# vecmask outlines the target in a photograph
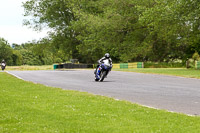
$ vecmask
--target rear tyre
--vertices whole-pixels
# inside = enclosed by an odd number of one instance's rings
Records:
[[[95,78],[95,81],[99,81],[99,79]]]

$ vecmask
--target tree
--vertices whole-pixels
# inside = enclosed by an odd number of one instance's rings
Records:
[[[85,56],[88,56],[89,60],[94,61],[101,57],[104,53],[109,52],[112,56],[115,61],[126,61],[131,60],[136,57],[139,52],[140,52],[138,47],[133,47],[138,45],[143,40],[144,36],[141,31],[143,30],[138,23],[139,14],[136,7],[137,1],[127,0],[128,1],[120,0],[116,1],[112,0],[106,1],[108,0],[104,0],[100,1],[89,1],[91,2],[85,1],[80,4],[85,5],[80,8],[76,10],[80,11],[76,14],[80,18],[72,25],[74,30],[78,33],[77,38],[80,42],[80,44],[78,47],[80,53]],[[138,32],[141,36],[137,35],[136,37],[131,37]]]
[[[4,60],[3,59],[7,62],[8,65],[12,65],[12,57],[11,59],[12,54],[12,50],[10,46],[7,41],[3,38],[0,38],[0,60]]]
[[[13,62],[12,65],[14,65],[18,66],[22,65],[23,59],[22,55],[21,55],[20,51],[16,50],[13,50],[12,58]]]
[[[47,27],[52,29],[54,31],[50,33],[50,36],[55,45],[62,48],[63,49],[69,54],[70,53],[71,58],[76,58],[77,54],[75,53],[77,52],[76,47],[78,44],[75,34],[73,30],[74,29],[70,29],[71,21],[76,20],[74,16],[73,7],[73,1],[71,0],[29,0],[31,1],[26,1],[23,5],[23,6],[25,10],[25,16],[32,16],[32,19],[28,20],[26,20],[24,24],[32,26],[34,29],[38,30],[42,29],[43,26],[47,26]]]
[[[38,30],[45,26],[52,29],[52,31],[49,35],[49,39],[43,44],[39,44],[34,48],[36,52],[42,47],[52,47],[47,50],[38,53],[40,60],[46,56],[47,56],[48,51],[52,52],[53,60],[66,61],[72,58],[78,58],[81,62],[85,62],[89,63],[94,62],[104,55],[104,53],[109,52],[115,62],[126,62],[147,60],[154,61],[168,61],[176,59],[180,59],[185,60],[190,57],[195,51],[200,52],[200,28],[200,15],[199,17],[200,12],[199,8],[200,4],[197,0],[163,0],[159,1],[151,0],[88,0],[81,1],[73,0],[30,0],[24,3],[25,16],[32,16],[31,20],[26,20],[25,24],[29,25]]]

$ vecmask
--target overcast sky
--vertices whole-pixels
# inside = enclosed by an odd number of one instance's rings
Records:
[[[27,27],[28,26],[23,26],[23,19],[25,19],[25,17],[23,17],[24,10],[22,6],[22,2],[28,1],[26,0],[0,0],[0,37],[3,38],[9,42],[10,44],[15,43],[19,44],[34,40],[39,40],[39,39],[44,37],[48,35],[46,33],[45,31],[39,32],[34,31],[34,30]]]

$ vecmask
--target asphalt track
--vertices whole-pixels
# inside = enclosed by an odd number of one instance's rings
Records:
[[[172,76],[159,75],[151,74],[147,74],[128,72],[111,71],[111,72],[105,80],[104,82],[95,82],[93,72],[92,70],[73,70],[59,71],[10,71],[8,72],[25,80],[50,86],[62,88],[68,90],[77,90],[110,97],[117,99],[130,101],[138,104],[160,109],[192,115],[196,115],[200,116],[200,79],[185,78]]]

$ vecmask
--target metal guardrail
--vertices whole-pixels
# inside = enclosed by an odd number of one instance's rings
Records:
[[[144,63],[142,62],[136,62],[132,63],[123,63],[117,64],[113,64],[113,68],[120,69],[133,68],[144,68]]]
[[[97,66],[94,64],[78,64],[70,63],[67,63],[63,64],[54,64],[53,67],[54,71],[56,69],[74,69],[81,68],[79,69],[88,68],[94,68]],[[134,68],[144,68],[144,63],[142,62],[135,62],[133,63],[125,63],[113,64],[113,68],[118,69]]]
[[[195,61],[195,67],[196,69],[200,69],[200,61]]]

